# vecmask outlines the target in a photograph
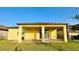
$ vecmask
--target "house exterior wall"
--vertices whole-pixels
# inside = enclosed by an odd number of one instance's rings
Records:
[[[55,29],[50,29],[49,32],[49,38],[52,39],[57,39],[57,30]]]
[[[27,40],[40,39],[40,33],[39,32],[40,28],[36,27],[38,28],[34,28],[30,27],[31,28],[25,27],[27,28],[23,28],[24,32],[24,39]]]
[[[77,36],[79,35],[79,30],[74,29],[76,30],[70,29],[68,29],[69,40],[70,39],[76,39],[72,37]]]
[[[39,37],[40,33],[39,35],[39,30],[27,30],[27,32],[25,32],[24,37],[25,40],[30,40],[35,39],[39,39],[40,35]]]
[[[25,32],[22,37],[24,37],[24,40],[31,40],[35,39],[39,40],[40,38],[40,33],[38,28],[33,29],[35,28],[31,28],[29,29],[27,28],[23,30],[25,31]],[[18,38],[18,29],[16,28],[12,28],[8,30],[8,40],[17,40]],[[54,29],[50,29],[49,32],[49,38],[52,39],[57,39],[57,30],[53,28]]]
[[[9,29],[8,30],[8,40],[17,40],[18,38],[18,29],[16,28],[11,28]]]
[[[20,39],[21,40],[23,36],[24,38],[24,40],[29,40],[38,39],[39,41],[40,38],[40,31],[39,33],[40,29],[43,31],[41,33],[44,34],[42,37],[44,36],[45,37],[44,35],[46,35],[43,33],[46,31],[42,29],[44,29],[47,27],[49,31],[49,39],[57,39],[57,29],[55,28],[60,27],[61,29],[61,27],[65,29],[62,30],[64,34],[63,36],[65,37],[63,38],[66,43],[67,41],[67,35],[66,31],[67,33],[66,29],[66,25],[20,25],[16,28],[9,28],[8,31],[8,40],[19,40]],[[24,34],[21,32],[24,31]],[[44,28],[42,28],[42,27],[43,27]],[[60,34],[61,34],[61,33],[60,32]],[[44,39],[45,39],[46,38],[44,38]]]
[[[27,40],[38,39],[39,41],[40,37],[39,29],[35,29],[31,28],[31,30],[26,29],[26,31],[24,35],[24,39]],[[49,32],[49,38],[52,39],[57,39],[57,30],[55,29],[51,29],[47,32]]]
[[[8,34],[8,31],[2,30],[0,30],[0,39],[9,39],[7,38]]]

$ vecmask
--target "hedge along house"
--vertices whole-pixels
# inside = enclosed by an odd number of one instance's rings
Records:
[[[17,27],[9,27],[8,32],[8,40],[17,40],[18,42],[22,42],[23,40],[27,40],[25,41],[30,40],[43,40],[41,41],[46,40],[53,40],[51,41],[56,40],[61,40],[65,42],[69,41],[66,39],[68,39],[67,30],[67,24],[58,23],[60,24],[58,24],[54,23],[56,24],[52,23],[17,23]]]

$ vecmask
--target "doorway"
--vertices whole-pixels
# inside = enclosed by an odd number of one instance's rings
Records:
[[[45,31],[45,37],[46,39],[49,38],[49,32],[47,28]],[[42,39],[42,34],[41,30],[39,31],[40,35],[40,39]]]
[[[49,32],[47,28],[45,31],[45,38],[48,39],[49,37]]]

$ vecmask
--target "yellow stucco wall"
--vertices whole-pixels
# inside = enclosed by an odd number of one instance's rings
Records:
[[[35,28],[27,29],[27,28],[23,30],[25,31],[24,35],[23,35],[25,40],[40,39],[40,36],[39,29],[33,29]],[[8,40],[17,40],[18,38],[18,34],[17,36],[18,29],[14,28],[10,28],[12,29],[9,29],[8,34]],[[49,29],[49,38],[52,39],[57,39],[57,30],[55,29]]]
[[[17,40],[17,29],[15,28],[12,28],[8,29],[8,40]]]
[[[35,39],[40,39],[40,35],[39,30],[35,30],[34,28],[34,30],[32,29],[30,30],[26,30],[25,34],[24,35],[25,40],[29,40],[28,39],[30,40]],[[49,38],[52,39],[57,39],[57,30],[55,29],[51,30],[49,30]]]
[[[49,38],[52,39],[57,39],[57,30],[55,29],[50,29],[49,32]]]
[[[23,35],[25,40],[26,40],[39,39],[40,37],[39,29],[37,28],[34,29],[32,28],[29,29],[27,28],[23,30],[25,31],[24,35]],[[18,38],[18,34],[17,36],[18,32],[17,34],[18,30],[17,28],[11,28],[9,29],[8,30],[8,40],[17,40]]]
[[[37,28],[26,28],[25,30],[24,28],[25,33],[24,36],[25,41],[26,40],[39,39],[40,38],[39,29]]]
[[[56,24],[53,25],[21,25],[19,26],[26,27],[43,27],[41,26],[48,27],[63,27],[67,25],[62,24],[54,25]]]
[[[39,39],[40,39],[40,34],[39,30],[42,28],[38,26],[39,27],[29,27],[25,26],[27,27],[23,26],[25,27],[22,26],[22,30],[24,30],[25,31],[24,38],[26,40]],[[17,33],[19,28],[9,28],[8,31],[8,40],[18,40],[18,36]],[[58,27],[53,27],[49,26],[51,27],[47,27],[49,31],[49,38],[52,39],[57,39],[57,29],[56,28]],[[64,29],[64,35],[65,33],[64,38],[67,39],[66,36],[66,29]],[[62,25],[62,27],[66,26],[67,25]],[[30,25],[29,24],[29,26],[30,26]],[[59,25],[58,26],[59,28]],[[60,25],[60,27],[61,27],[61,26]],[[65,27],[65,28],[66,28],[67,27]]]

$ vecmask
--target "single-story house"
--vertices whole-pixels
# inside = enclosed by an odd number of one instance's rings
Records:
[[[3,39],[7,39],[8,35],[8,27],[1,25],[0,26],[0,40]]]
[[[17,26],[15,27],[9,27],[8,30],[8,40],[17,40],[18,42],[22,42],[23,40],[27,40],[25,41],[30,40],[43,40],[41,41],[50,40],[60,40],[64,42],[68,42],[68,30],[67,29],[68,25],[64,23],[17,23]]]
[[[69,35],[69,39],[79,39],[79,24],[75,24],[77,25],[70,25],[67,27],[69,27],[68,29],[69,33],[68,31]]]

